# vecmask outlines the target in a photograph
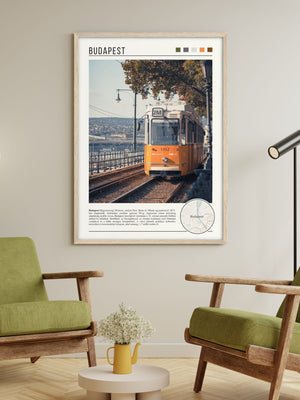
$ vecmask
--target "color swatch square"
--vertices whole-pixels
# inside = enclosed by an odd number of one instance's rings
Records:
[[[201,52],[205,52],[205,48],[204,47],[200,47],[199,51]]]
[[[183,52],[189,52],[189,48],[185,47],[183,48]]]
[[[207,52],[213,52],[213,48],[212,47],[208,47],[207,50]]]
[[[191,48],[192,53],[193,52],[197,52],[197,48]]]
[[[180,47],[176,47],[175,51],[177,52],[181,52],[181,48]]]

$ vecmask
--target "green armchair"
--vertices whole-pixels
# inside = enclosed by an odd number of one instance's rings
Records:
[[[213,282],[213,288],[209,307],[199,307],[194,310],[191,317],[189,327],[185,331],[185,340],[189,343],[202,346],[194,388],[194,392],[199,392],[202,388],[207,362],[209,362],[271,383],[268,400],[278,400],[283,377],[284,369],[300,372],[300,313],[298,309],[300,296],[300,268],[293,281],[274,281],[193,275],[186,275],[186,280],[198,282]],[[220,308],[225,284],[255,285],[256,292],[266,293],[285,294],[286,296],[275,317],[244,311]]]
[[[89,277],[101,277],[105,274],[100,271],[85,271],[42,274],[39,263],[34,243],[30,238],[23,237],[21,238],[0,238],[0,360],[29,357],[33,363],[38,360],[40,356],[83,352],[87,353],[89,366],[96,366],[96,359],[94,337],[96,333],[96,325],[92,320],[89,287]],[[44,283],[44,279],[66,279],[75,278],[77,282],[79,301],[49,301]]]

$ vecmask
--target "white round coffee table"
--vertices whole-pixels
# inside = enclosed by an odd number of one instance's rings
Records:
[[[87,390],[87,400],[94,400],[161,400],[161,389],[169,385],[169,372],[165,369],[153,366],[137,365],[132,367],[132,374],[113,374],[111,366],[98,366],[85,369],[79,372],[78,380],[79,385]]]

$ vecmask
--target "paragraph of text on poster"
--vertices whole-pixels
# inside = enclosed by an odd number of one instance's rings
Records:
[[[157,209],[159,210],[148,208],[150,209],[141,209],[135,210],[123,209],[114,209],[104,210],[106,209],[97,210],[89,209],[89,223],[90,227],[95,227],[95,226],[109,229],[109,227],[138,227],[143,228],[147,227],[151,228],[152,227],[156,229],[163,226],[176,224],[176,211],[173,209]]]

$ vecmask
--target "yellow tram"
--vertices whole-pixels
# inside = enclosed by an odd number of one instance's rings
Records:
[[[204,160],[206,155],[204,152],[204,131],[199,117],[192,106],[182,101],[174,102],[158,102],[154,105],[148,106],[145,119],[145,147],[144,166],[146,175],[175,176],[184,176],[193,172]]]

